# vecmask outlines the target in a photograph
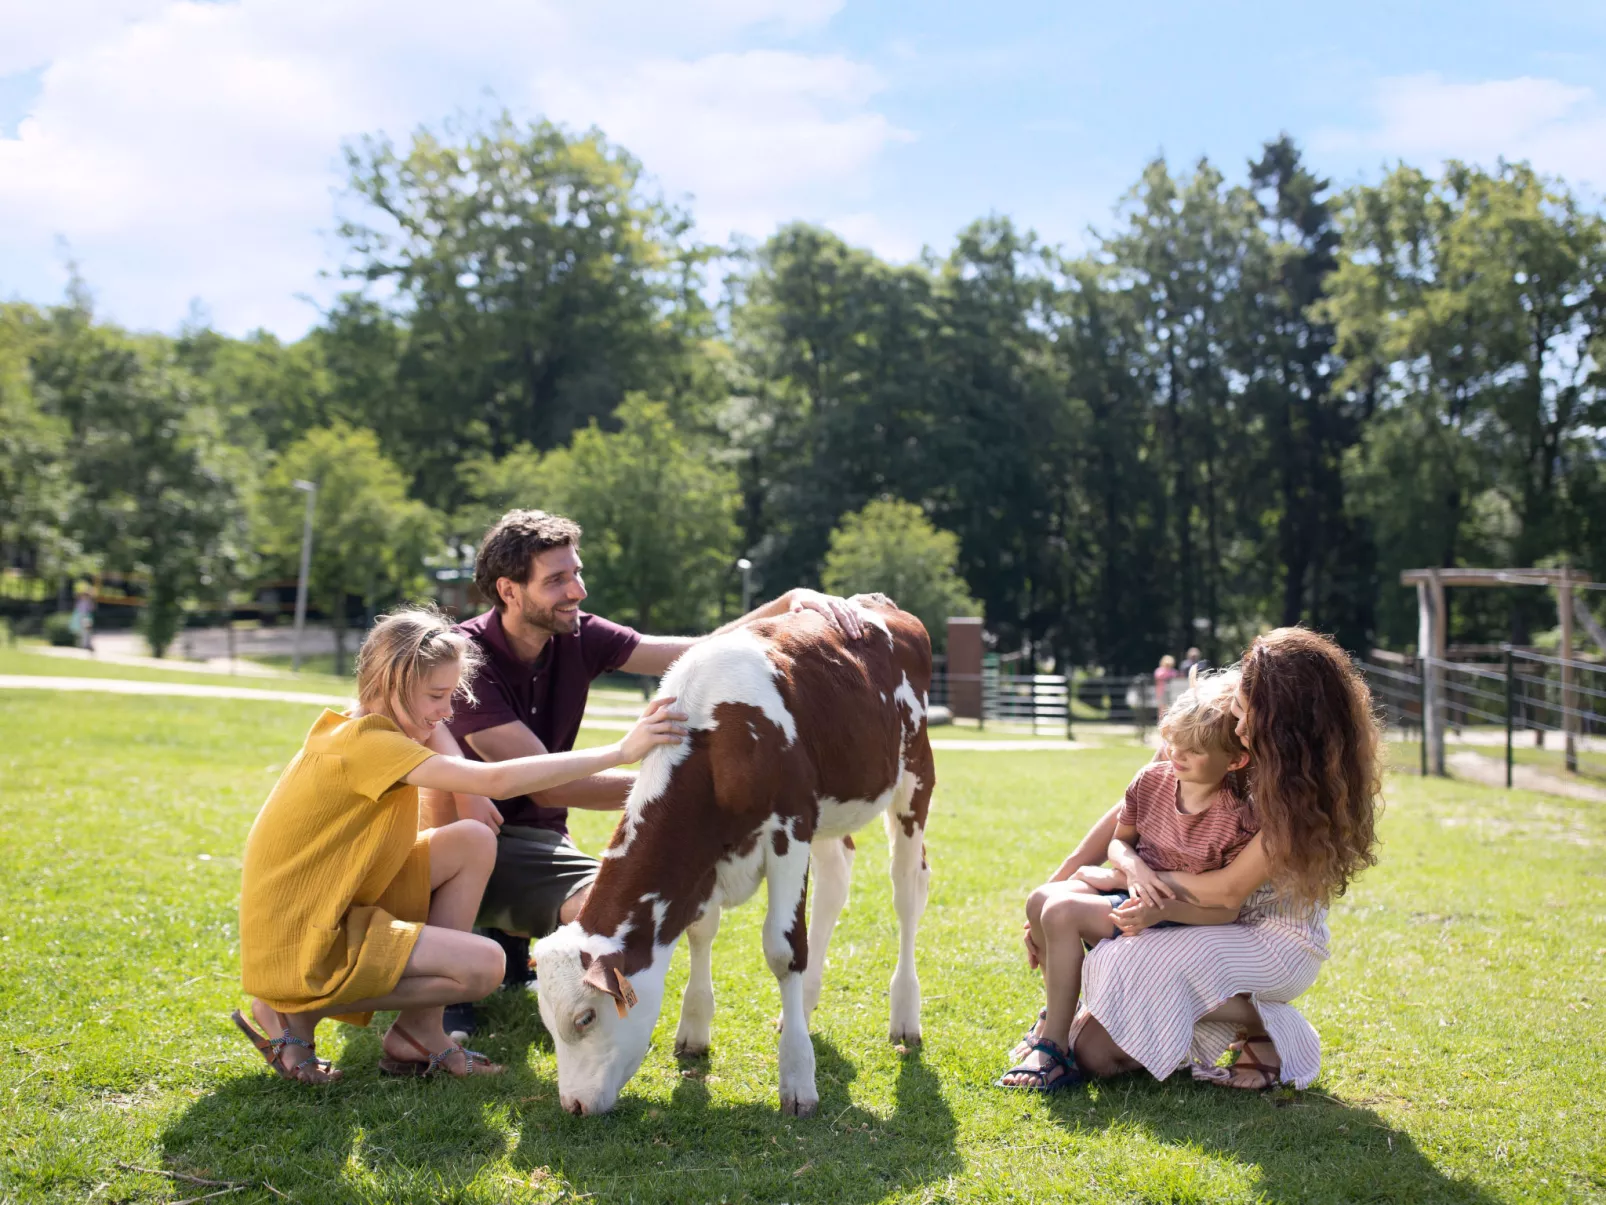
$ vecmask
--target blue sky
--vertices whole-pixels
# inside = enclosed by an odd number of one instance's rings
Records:
[[[1155,154],[1181,167],[1206,154],[1233,178],[1264,139],[1289,130],[1315,166],[1341,184],[1371,179],[1396,159],[1432,166],[1447,157],[1527,159],[1595,194],[1606,188],[1606,3],[1560,0],[1299,5],[1260,3],[856,3],[852,0],[621,0],[605,5],[512,0],[252,0],[0,0],[0,296],[49,302],[62,293],[67,253],[77,259],[105,315],[135,327],[173,330],[198,301],[220,329],[301,334],[338,287],[339,245],[333,238],[344,139],[380,129],[394,136],[494,102],[582,127],[595,123],[638,155],[668,195],[689,200],[705,238],[762,237],[788,218],[816,220],[893,259],[946,247],[962,224],[992,211],[1011,215],[1052,242],[1081,247]]]

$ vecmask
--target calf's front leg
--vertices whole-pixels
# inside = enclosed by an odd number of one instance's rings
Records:
[[[804,972],[808,964],[808,939],[806,923],[806,903],[810,848],[805,840],[775,840],[765,858],[769,903],[762,936],[766,959],[780,986],[782,1018],[779,1046],[779,1075],[782,1112],[798,1116],[810,1116],[818,1107],[814,1052],[808,1029],[804,992]]]
[[[889,809],[885,816],[891,850],[890,865],[895,909],[899,926],[899,953],[890,988],[890,1013],[889,1040],[898,1043],[918,1043],[921,1039],[921,994],[915,963],[915,943],[919,923],[927,902],[930,873],[925,857],[923,826],[910,813],[899,816]]]
[[[686,931],[690,955],[688,979],[684,994],[675,1044],[675,1054],[695,1057],[705,1054],[709,1050],[714,1002],[711,968],[711,946],[721,922],[721,908],[710,901],[702,915]]]

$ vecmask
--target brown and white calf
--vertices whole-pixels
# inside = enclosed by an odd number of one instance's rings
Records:
[[[929,638],[921,622],[876,594],[856,598],[868,631],[853,641],[812,611],[761,622],[697,644],[673,665],[661,687],[689,717],[690,739],[655,749],[646,757],[580,918],[539,942],[534,952],[541,1015],[556,1044],[560,1098],[570,1113],[608,1112],[644,1057],[662,1004],[670,957],[683,932],[690,939],[690,970],[676,1038],[676,1052],[700,1053],[708,1049],[713,1006],[711,947],[723,908],[738,906],[767,881],[768,901],[762,948],[781,989],[780,1094],[784,1112],[807,1115],[818,1103],[808,1020],[818,1002],[826,948],[847,896],[853,854],[850,834],[882,814],[891,844],[891,874],[901,942],[891,985],[891,1041],[920,1038],[920,991],[914,961],[915,932],[929,892],[923,837],[935,777],[925,718],[932,663]],[[812,917],[806,928],[804,908],[812,859],[815,881]]]

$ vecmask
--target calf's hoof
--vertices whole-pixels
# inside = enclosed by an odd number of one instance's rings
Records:
[[[707,1056],[710,1048],[708,1041],[697,1042],[691,1039],[677,1039],[674,1049],[675,1057],[688,1058],[699,1058]]]
[[[920,1028],[908,1029],[902,1029],[894,1026],[889,1032],[888,1040],[892,1043],[914,1047],[923,1044]]]
[[[816,1095],[789,1097],[783,1094],[781,1102],[782,1113],[789,1116],[794,1116],[802,1118],[811,1116],[817,1111],[819,1102]]]

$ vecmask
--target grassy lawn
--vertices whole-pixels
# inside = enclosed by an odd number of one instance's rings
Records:
[[[102,678],[226,686],[231,684],[266,690],[297,691],[351,695],[353,689],[351,679],[319,673],[303,672],[295,676],[276,674],[221,674],[183,669],[180,660],[172,670],[136,665],[130,666],[84,658],[51,656],[37,651],[37,647],[23,643],[13,646],[0,644],[0,674],[61,677]]]
[[[929,845],[935,878],[921,946],[926,1046],[902,1057],[882,1039],[896,934],[882,843],[865,834],[855,892],[836,939],[815,1035],[823,1107],[815,1119],[785,1120],[777,1113],[773,983],[759,955],[757,906],[730,916],[717,942],[715,1048],[709,1060],[678,1065],[670,1049],[685,958],[681,952],[653,1050],[612,1116],[577,1120],[558,1107],[553,1054],[530,1001],[499,996],[478,1047],[512,1068],[500,1081],[393,1082],[377,1076],[377,1032],[324,1027],[319,1048],[347,1070],[347,1080],[322,1091],[273,1079],[225,1018],[238,994],[235,904],[242,838],[261,800],[314,717],[313,708],[215,700],[96,698],[0,691],[0,1001],[0,1201],[178,1201],[221,1190],[134,1171],[129,1165],[251,1185],[218,1201],[823,1201],[1573,1201],[1606,1199],[1606,1148],[1598,1138],[1606,1097],[1606,815],[1595,805],[1404,776],[1391,780],[1383,860],[1333,913],[1334,957],[1302,1005],[1325,1041],[1324,1073],[1313,1090],[1274,1098],[1143,1076],[1034,1099],[988,1086],[1038,999],[1014,939],[1021,900],[1116,794],[1147,751],[1118,747],[1075,754],[944,753]],[[595,848],[611,821],[594,814],[577,826],[581,843]]]

